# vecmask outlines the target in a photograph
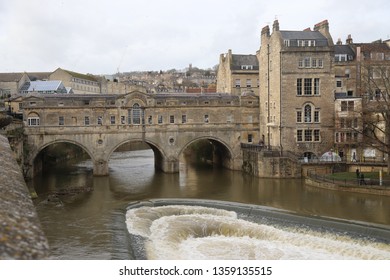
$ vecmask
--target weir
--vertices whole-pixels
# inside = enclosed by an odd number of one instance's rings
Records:
[[[390,227],[386,226],[340,220],[321,217],[311,217],[298,215],[291,212],[262,206],[210,200],[174,199],[156,199],[158,200],[141,201],[130,204],[127,213],[127,226],[133,242],[135,258],[160,259],[330,259],[388,259],[390,255]],[[140,242],[145,245],[140,246]]]

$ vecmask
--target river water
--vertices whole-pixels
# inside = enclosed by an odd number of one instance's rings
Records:
[[[51,250],[51,259],[130,259],[134,257],[128,231],[131,226],[126,221],[126,208],[130,202],[142,200],[162,198],[181,198],[208,199],[253,204],[291,211],[300,215],[333,217],[338,219],[368,223],[390,228],[390,197],[331,191],[304,186],[303,181],[299,179],[263,179],[251,177],[240,172],[217,168],[195,166],[181,162],[179,174],[168,174],[154,171],[154,156],[152,150],[141,150],[114,153],[109,163],[110,175],[106,177],[92,177],[92,161],[85,160],[68,163],[45,171],[28,184],[30,188],[34,188],[39,197],[34,202],[44,230],[47,236]],[[228,212],[225,218],[237,227],[237,223],[246,229],[253,227],[255,232],[263,231],[279,240],[283,235],[278,228],[266,228],[262,225],[244,224],[248,221],[236,221],[237,217]],[[227,244],[238,244],[243,251],[265,245],[258,240],[253,243],[253,237],[235,235],[224,241],[219,248],[223,248]],[[326,253],[301,255],[302,246],[289,241],[290,250],[280,258],[335,258]],[[185,225],[189,221],[210,224],[221,218],[210,212],[205,217],[196,212],[196,218],[185,216],[179,217]],[[368,253],[367,259],[374,255],[380,258],[390,259],[390,244],[378,244],[371,245],[376,250],[380,247],[381,252]],[[215,233],[205,236],[211,240],[208,244],[186,244],[187,248],[208,248],[212,244],[218,244]],[[156,223],[155,227],[171,224],[177,225],[181,220],[171,221],[169,215]],[[279,258],[268,254],[258,256],[242,254],[227,258]],[[205,258],[203,252],[196,253],[191,249],[193,256],[181,256],[181,258]],[[62,195],[61,189],[76,190],[70,195]],[[337,258],[367,258],[348,254]],[[79,188],[92,188],[92,191],[78,193]],[[186,242],[204,242],[205,238],[196,240],[186,239]],[[305,240],[309,236],[305,232],[301,237],[293,238]],[[221,255],[215,255],[215,259],[226,256],[226,252],[221,251]],[[349,246],[356,251],[352,245],[357,242],[352,240]],[[147,246],[164,246],[159,243],[153,244]],[[280,247],[271,249],[280,253]],[[332,242],[339,237],[329,237]],[[213,222],[205,221],[211,217]],[[170,258],[165,255],[160,258]],[[154,257],[159,253],[153,252]]]

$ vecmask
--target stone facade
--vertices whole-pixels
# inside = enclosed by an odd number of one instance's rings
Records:
[[[33,170],[34,160],[41,150],[52,143],[65,142],[76,144],[84,149],[90,156],[95,164],[94,169],[94,175],[108,175],[108,161],[112,153],[122,144],[134,141],[141,141],[149,144],[155,153],[156,166],[166,172],[178,172],[178,163],[180,155],[188,145],[200,139],[208,139],[219,147],[221,160],[224,166],[231,169],[240,170],[242,165],[241,143],[254,143],[259,141],[258,112],[258,97],[253,95],[235,96],[224,94],[150,94],[139,92],[133,92],[125,95],[70,95],[33,96],[27,97],[23,100],[25,131],[28,139],[27,144],[30,152],[27,169]]]
[[[273,25],[272,35],[268,26],[263,28],[261,36],[261,44],[258,56],[260,66],[260,131],[264,145],[294,152],[296,155],[310,158],[319,156],[333,147],[334,121],[334,77],[333,62],[334,56],[332,39],[329,33],[327,21],[317,24],[313,31],[280,31],[277,19]]]
[[[220,55],[219,65],[218,69],[217,78],[217,92],[228,93],[234,95],[240,95],[250,93],[254,94],[258,96],[259,92],[259,64],[256,55],[248,55],[232,54],[232,50],[229,50],[228,53]]]

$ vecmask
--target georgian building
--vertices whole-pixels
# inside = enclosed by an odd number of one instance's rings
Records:
[[[65,87],[71,87],[75,94],[101,94],[101,89],[100,80],[93,75],[89,75],[78,73],[71,71],[58,68],[54,72],[50,74],[49,79],[52,80],[58,80],[62,81]]]
[[[334,51],[332,38],[329,32],[329,26],[327,21],[316,24],[313,31],[309,29],[302,31],[285,31],[279,29],[279,22],[275,19],[271,35],[269,25],[263,28],[261,34],[261,46],[257,54],[260,66],[259,74],[260,82],[260,132],[263,143],[267,146],[290,151],[299,156],[310,158],[319,157],[333,147],[334,139],[334,87],[335,81],[333,70]]]
[[[218,69],[217,78],[217,87],[216,91],[223,93],[228,93],[232,95],[240,95],[244,94],[251,93],[258,96],[259,92],[259,63],[256,55],[252,55],[232,54],[232,50],[228,50],[228,53],[220,55],[219,65]]]

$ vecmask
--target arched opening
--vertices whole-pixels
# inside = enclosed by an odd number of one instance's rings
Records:
[[[115,193],[137,194],[137,193],[146,191],[145,189],[152,185],[156,175],[159,171],[163,160],[163,155],[157,146],[151,143],[145,142],[141,140],[128,140],[116,146],[110,155],[108,165],[110,177],[109,175],[110,186],[115,189]]]
[[[34,158],[32,162],[33,176],[32,180],[28,182],[29,187],[40,197],[46,199],[51,202],[56,202],[61,203],[64,201],[76,199],[78,194],[84,194],[92,191],[93,183],[93,166],[91,158],[85,148],[78,144],[64,141],[59,141],[50,143],[41,149]]]
[[[208,138],[203,138],[192,141],[186,145],[182,151],[180,157],[180,161],[201,166],[217,167],[221,167],[230,168],[231,164],[232,157],[232,153],[226,145],[220,141],[216,139]]]

